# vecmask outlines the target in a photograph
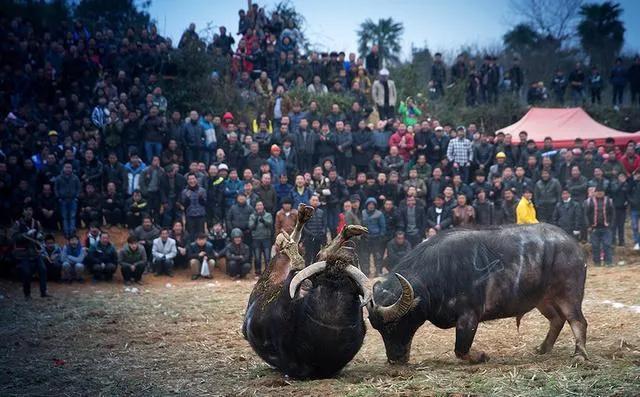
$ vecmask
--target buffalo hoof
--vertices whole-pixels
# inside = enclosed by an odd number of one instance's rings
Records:
[[[489,361],[489,357],[485,352],[481,351],[470,351],[470,352],[466,354],[459,357],[461,359],[470,363],[471,364],[477,364],[484,363]]]
[[[314,209],[313,207],[301,204],[299,207],[298,212],[298,222],[302,223],[303,224],[310,220],[314,213]]]
[[[553,348],[548,346],[543,343],[539,346],[535,348],[535,352],[540,355],[543,355],[548,353],[551,352],[552,349]]]

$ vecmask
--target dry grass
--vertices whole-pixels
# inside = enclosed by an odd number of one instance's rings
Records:
[[[532,350],[546,335],[547,323],[537,312],[526,315],[518,333],[513,318],[481,324],[474,346],[489,353],[492,361],[483,365],[467,365],[456,360],[453,354],[454,330],[438,330],[429,324],[422,327],[415,339],[410,366],[399,367],[387,365],[380,335],[370,327],[363,348],[352,363],[335,379],[302,382],[291,380],[272,370],[253,353],[240,332],[243,312],[253,281],[233,282],[220,277],[212,283],[186,281],[188,274],[183,272],[173,278],[150,279],[139,293],[126,292],[121,283],[76,286],[52,285],[50,290],[57,297],[49,302],[35,298],[30,302],[22,301],[18,283],[0,282],[0,387],[0,396],[45,395],[91,396],[102,395],[278,395],[301,396],[453,395],[554,396],[567,395],[627,396],[640,395],[640,313],[601,303],[606,299],[630,305],[640,305],[640,266],[638,258],[629,256],[625,267],[590,269],[584,310],[589,323],[588,345],[591,361],[583,365],[572,360],[573,343],[569,328],[565,327],[553,352],[546,356],[537,356]]]

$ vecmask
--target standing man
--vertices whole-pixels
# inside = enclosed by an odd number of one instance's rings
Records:
[[[305,251],[304,256],[306,264],[311,264],[322,247],[326,242],[326,236],[327,224],[325,211],[320,208],[320,201],[318,195],[314,195],[310,198],[309,203],[314,209],[314,215],[305,225],[303,229],[303,243]]]
[[[46,267],[40,256],[40,252],[42,233],[42,229],[39,222],[33,218],[33,209],[30,205],[26,205],[23,209],[22,217],[16,221],[11,231],[11,234],[14,245],[14,256],[17,261],[23,286],[23,291],[25,299],[29,300],[31,296],[31,281],[33,273],[37,271],[39,279],[41,297],[46,298],[50,297],[47,292],[47,274]]]
[[[158,276],[165,274],[170,277],[173,277],[174,258],[176,257],[177,253],[176,241],[169,237],[169,228],[163,228],[160,233],[159,237],[153,240],[152,250],[153,264],[153,268],[155,271],[155,275]]]
[[[62,173],[55,179],[54,186],[55,196],[59,199],[61,218],[62,216],[63,230],[64,234],[68,237],[75,234],[77,205],[81,187],[80,180],[73,172],[73,167],[71,162],[66,162],[63,166]]]
[[[186,225],[187,232],[192,236],[196,236],[204,232],[204,228],[206,211],[205,206],[207,197],[206,192],[198,183],[198,180],[195,174],[192,173],[187,176],[187,187],[182,191],[181,198],[182,204],[185,209]]]
[[[397,97],[396,87],[394,81],[389,79],[389,71],[384,67],[379,74],[379,79],[374,82],[372,88],[372,98],[374,103],[378,109],[379,115],[381,120],[387,120],[392,119],[395,115],[395,108]]]
[[[264,258],[264,268],[268,267],[270,260],[273,222],[273,218],[270,213],[265,211],[264,205],[262,201],[258,201],[255,205],[255,212],[249,216],[249,228],[251,232],[253,252],[255,267],[255,276],[261,276],[263,267],[262,264],[263,263],[262,259]]]
[[[582,229],[583,212],[581,206],[578,201],[574,201],[568,188],[562,189],[562,201],[557,203],[553,215],[552,223],[558,226],[568,234],[573,235],[576,239],[580,239],[580,232]]]
[[[458,136],[449,142],[447,150],[447,157],[452,164],[454,169],[456,169],[463,179],[463,183],[467,183],[469,180],[469,175],[471,162],[473,159],[473,150],[472,143],[466,137],[466,130],[462,125],[456,128]]]
[[[541,172],[541,179],[536,183],[534,192],[536,211],[537,217],[539,221],[544,222],[551,223],[553,214],[556,204],[560,201],[562,188],[558,180],[552,177],[548,169],[543,169]]]
[[[360,266],[364,274],[370,275],[370,256],[373,255],[374,259],[374,264],[377,276],[382,275],[382,259],[384,252],[385,245],[386,225],[384,214],[376,208],[377,200],[373,197],[368,197],[365,203],[365,208],[362,212],[362,225],[368,228],[367,240],[363,242],[361,262]]]
[[[602,257],[604,257],[605,265],[612,266],[613,254],[611,225],[615,219],[615,213],[611,199],[605,196],[604,188],[599,184],[595,189],[594,197],[589,198],[586,202],[586,206],[585,213],[591,235],[593,261],[595,266],[600,266]]]
[[[525,188],[521,198],[516,208],[516,224],[534,224],[538,223],[536,215],[536,209],[532,201],[533,195],[533,191],[529,188]]]

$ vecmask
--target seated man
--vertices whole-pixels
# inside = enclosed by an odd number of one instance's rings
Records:
[[[138,284],[141,284],[141,278],[147,263],[147,258],[145,250],[138,243],[136,236],[129,236],[127,242],[118,254],[118,260],[121,266],[121,270],[125,285],[127,285],[132,281]]]
[[[211,279],[215,263],[214,257],[216,257],[212,244],[207,241],[207,236],[203,233],[199,233],[196,238],[196,241],[190,244],[187,251],[187,258],[188,256],[190,266],[193,272],[192,276],[192,280],[195,280],[201,277]]]
[[[86,250],[80,243],[78,238],[75,234],[69,237],[68,243],[64,247],[62,251],[62,280],[68,282],[76,281],[83,282],[82,274],[84,270],[84,262],[86,255]]]
[[[134,229],[133,234],[138,240],[138,244],[142,246],[145,251],[147,255],[147,260],[150,261],[152,257],[152,249],[153,241],[160,236],[160,231],[158,227],[154,225],[151,216],[145,215],[142,219],[142,224]]]
[[[51,234],[47,234],[44,239],[44,244],[42,248],[41,255],[42,260],[46,268],[48,280],[53,280],[55,281],[60,280],[62,263],[61,260],[61,249],[55,242],[55,237]]]
[[[388,242],[386,247],[387,253],[384,263],[385,267],[391,272],[394,268],[406,254],[410,252],[412,247],[409,241],[407,240],[403,231],[396,231],[394,239]]]
[[[106,231],[102,231],[99,242],[90,248],[87,257],[87,265],[89,265],[90,271],[93,275],[93,282],[100,280],[111,281],[116,270],[117,266],[117,253],[110,241],[110,234]]]
[[[173,277],[172,273],[174,264],[174,258],[176,257],[177,253],[176,241],[169,237],[169,231],[167,228],[163,228],[160,233],[160,237],[153,240],[152,248],[153,268],[157,277],[163,274]]]
[[[225,248],[220,255],[226,257],[227,263],[227,267],[229,275],[234,278],[243,278],[248,274],[251,269],[251,250],[242,240],[243,234],[241,230],[236,228],[231,231],[231,241]]]

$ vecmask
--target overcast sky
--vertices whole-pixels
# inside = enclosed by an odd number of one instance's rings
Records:
[[[501,44],[503,34],[520,19],[517,15],[510,15],[509,0],[421,0],[350,0],[302,0],[291,2],[307,21],[305,33],[317,49],[357,52],[357,30],[361,22],[368,18],[375,20],[390,17],[403,23],[405,28],[402,44],[404,58],[409,55],[412,44],[418,47],[427,45],[433,52],[438,51],[452,55],[464,46],[477,46],[481,48],[491,48]],[[189,22],[195,22],[198,32],[210,23],[212,27],[226,26],[230,32],[237,33],[238,9],[247,7],[247,0],[153,0],[149,12],[156,21],[161,34],[171,37],[176,44]],[[625,50],[640,51],[640,0],[621,0],[621,4],[624,9],[623,20],[627,29]],[[269,10],[279,1],[267,0],[257,3]]]

